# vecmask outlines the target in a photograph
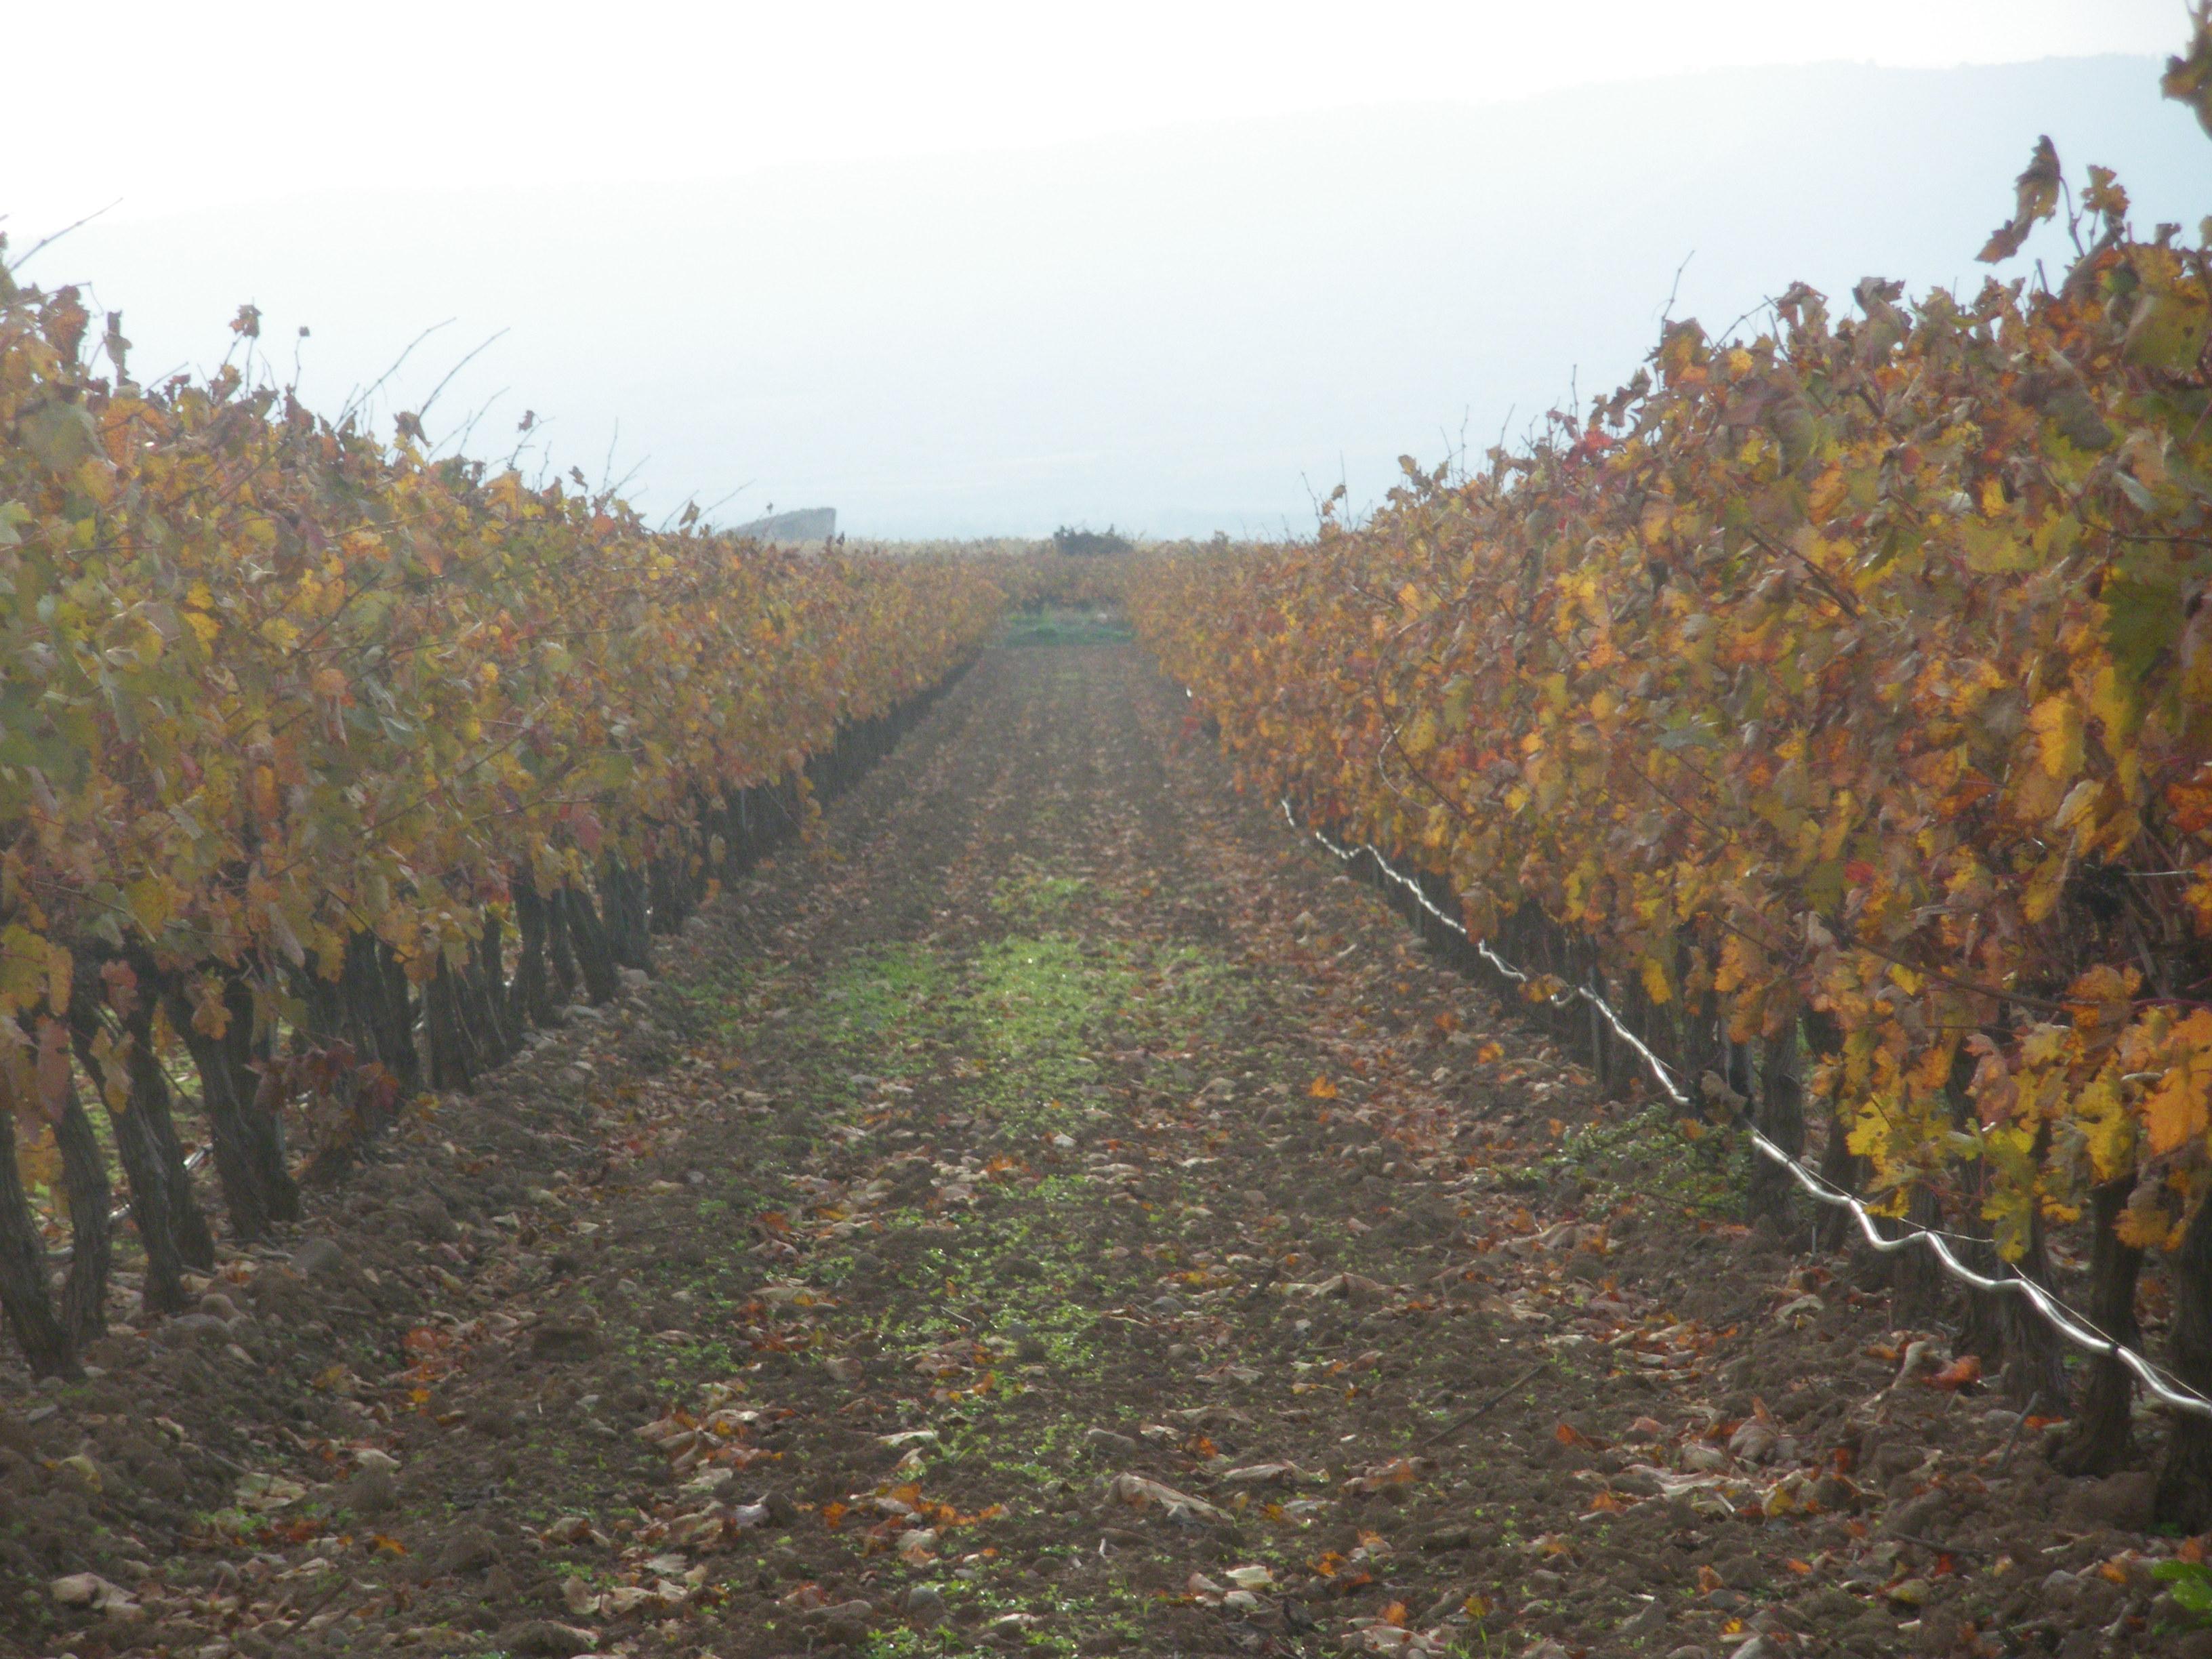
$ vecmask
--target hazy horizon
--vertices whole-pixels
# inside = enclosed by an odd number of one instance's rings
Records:
[[[524,465],[631,477],[629,493],[655,516],[695,495],[729,522],[775,509],[832,505],[856,538],[1042,533],[1065,521],[1167,535],[1300,529],[1340,477],[1360,507],[1387,489],[1399,454],[1483,447],[1578,389],[1584,401],[1624,380],[1649,349],[1679,267],[1675,313],[1718,331],[1796,279],[1812,282],[1842,311],[1861,276],[1976,288],[1987,271],[1973,260],[2038,133],[2051,132],[2074,179],[2094,161],[2119,168],[2142,226],[2212,212],[2212,148],[2187,112],[2157,97],[2158,58],[2111,55],[1937,70],[1837,63],[1606,82],[1477,105],[1431,101],[1242,117],[1034,146],[787,166],[724,179],[337,190],[89,224],[38,256],[26,281],[88,281],[101,305],[122,309],[140,376],[220,362],[238,304],[260,306],[271,372],[289,380],[299,325],[302,396],[327,414],[441,319],[377,401],[386,429],[487,337],[508,330],[456,376],[427,422],[437,439],[489,400],[467,453],[503,457],[525,408],[548,422]],[[2054,229],[1996,274],[2013,279],[2069,252]]]

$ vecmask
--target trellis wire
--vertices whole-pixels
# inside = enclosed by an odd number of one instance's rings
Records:
[[[1981,1291],[2021,1295],[2062,1337],[2090,1354],[2116,1359],[2129,1370],[2154,1399],[2173,1410],[2212,1419],[2212,1400],[2165,1375],[2136,1352],[2108,1336],[2038,1283],[2014,1271],[1998,1278],[1983,1274],[1963,1262],[1943,1235],[1905,1221],[1897,1237],[1884,1235],[1867,1204],[1781,1147],[1747,1119],[1741,1122],[1755,1152],[1785,1170],[1808,1195],[1824,1205],[1849,1211],[1870,1247],[1886,1255],[1924,1243],[1949,1277]],[[1286,821],[1344,863],[1366,856],[1379,873],[1405,890],[1425,913],[1466,942],[1501,976],[1524,985],[1533,981],[1437,904],[1419,882],[1401,872],[1372,846],[1343,847],[1322,830],[1300,823],[1286,796],[1279,801]],[[1624,1023],[1606,999],[1587,988],[1570,984],[1548,998],[1554,1007],[1578,1000],[1590,1006],[1626,1047],[1636,1054],[1670,1101],[1687,1108],[1692,1099],[1653,1050]]]

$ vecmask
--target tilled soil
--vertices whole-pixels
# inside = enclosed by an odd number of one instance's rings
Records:
[[[1891,1330],[1887,1294],[1735,1224],[1739,1173],[1719,1135],[1692,1139],[1641,1099],[1613,1100],[1494,1000],[1431,958],[1381,902],[1228,781],[1222,764],[1131,646],[994,650],[826,818],[820,842],[759,869],[668,947],[660,973],[464,1099],[428,1109],[281,1248],[234,1253],[195,1315],[118,1326],[86,1383],[12,1392],[0,1420],[0,1650],[38,1654],[667,1653],[1655,1654],[2212,1652],[2151,1576],[2148,1475],[2067,1483],[2045,1461],[2049,1429],[1966,1384],[1940,1330]]]

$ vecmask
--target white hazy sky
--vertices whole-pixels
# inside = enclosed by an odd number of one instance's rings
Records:
[[[1920,67],[2179,48],[2184,0],[1863,0],[1817,6],[1766,0],[1455,0],[1116,1],[1112,5],[777,0],[775,4],[382,0],[344,8],[304,0],[107,0],[91,13],[66,3],[13,6],[4,26],[12,71],[6,93],[11,141],[0,150],[0,204],[15,246],[112,202],[119,217],[336,188],[721,176],[791,164],[1035,145],[1188,122],[1374,104],[1516,98],[1572,85],[1732,66],[1838,60]]]
[[[1717,329],[1803,277],[1844,303],[1862,276],[1978,285],[1972,253],[2004,210],[2036,133],[2051,132],[2074,177],[2091,161],[2119,167],[2143,227],[2212,209],[2212,144],[2154,82],[2187,34],[2185,0],[1459,0],[945,3],[610,4],[194,0],[0,0],[9,143],[0,146],[0,223],[15,249],[104,209],[24,271],[123,311],[140,375],[215,365],[240,301],[261,307],[274,370],[332,413],[439,324],[367,407],[380,422],[441,392],[432,436],[501,456],[524,408],[540,414],[523,465],[612,477],[656,514],[696,494],[726,521],[776,506],[834,504],[855,536],[1033,533],[1084,520],[1166,534],[1298,527],[1339,478],[1358,509],[1390,486],[1397,459],[1521,428],[1567,392],[1619,385],[1650,347],[1664,301]],[[2005,275],[2066,252],[2051,231]]]

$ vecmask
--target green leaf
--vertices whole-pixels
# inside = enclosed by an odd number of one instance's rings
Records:
[[[1474,682],[1464,675],[1455,677],[1445,686],[1443,697],[1443,708],[1445,720],[1449,729],[1455,732],[1464,729],[1467,725],[1475,694]]]
[[[2212,332],[2212,307],[2196,296],[2176,293],[2153,295],[2139,304],[2129,323],[2123,349],[2128,361],[2146,367],[2183,374],[2195,368]]]
[[[2099,595],[2106,611],[2105,639],[2117,663],[2130,678],[2141,681],[2161,653],[2177,645],[2185,617],[2179,586],[2108,577]]]
[[[23,416],[18,422],[18,434],[26,447],[51,473],[68,474],[99,450],[99,431],[89,411],[79,404],[48,401]]]
[[[1678,751],[1686,748],[1714,749],[1720,747],[1720,740],[1707,726],[1694,720],[1661,732],[1656,739],[1658,747],[1671,751]]]
[[[2167,1559],[2152,1567],[2152,1577],[2167,1584],[2173,1600],[2186,1611],[2201,1618],[2212,1613],[2212,1569],[2202,1563]]]

